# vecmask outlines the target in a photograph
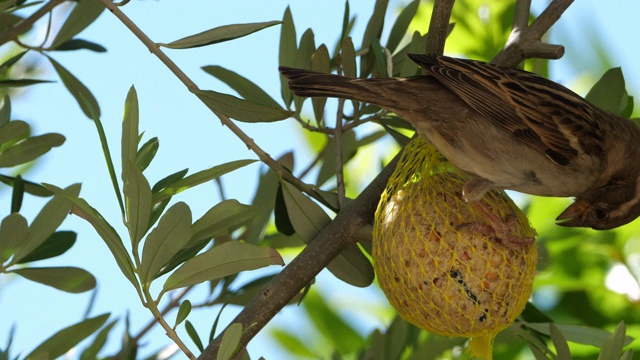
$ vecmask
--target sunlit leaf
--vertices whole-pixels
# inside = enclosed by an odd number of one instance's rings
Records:
[[[297,50],[297,40],[295,27],[290,8],[288,5],[284,13],[282,22],[279,46],[279,60],[278,64],[281,66],[294,66]],[[286,107],[289,107],[293,99],[293,94],[288,85],[288,80],[284,76],[280,75],[281,93]]]
[[[591,89],[585,97],[587,100],[601,108],[620,115],[628,105],[628,96],[625,85],[625,81],[620,67],[616,67],[608,70]]]
[[[136,248],[139,242],[146,233],[149,225],[151,214],[151,203],[152,195],[150,185],[140,170],[129,160],[127,164],[129,169],[123,187],[125,199],[127,219],[127,226],[133,247]]]
[[[190,313],[192,308],[191,302],[188,300],[184,300],[181,304],[177,313],[175,322],[174,329],[186,319]]]
[[[29,232],[27,221],[23,216],[18,213],[12,213],[3,219],[0,225],[0,265],[8,259],[19,249],[26,243]]]
[[[620,357],[625,342],[625,338],[626,326],[622,320],[617,326],[613,334],[608,337],[602,346],[601,351],[599,355],[598,360],[616,359]]]
[[[179,250],[183,248],[192,236],[191,221],[191,209],[183,202],[179,202],[174,205],[161,217],[157,227],[150,232],[145,241],[142,256],[142,278],[143,282],[147,282],[155,277],[154,276]]]
[[[598,347],[602,347],[611,334],[604,330],[596,328],[584,326],[568,324],[554,324],[562,333],[568,341],[582,344],[591,345]],[[535,330],[536,331],[548,336],[550,335],[549,330],[549,323],[526,323],[526,326]],[[625,346],[629,344],[633,341],[633,338],[626,336],[623,342]]]
[[[50,48],[56,48],[69,40],[82,31],[96,20],[105,8],[104,4],[98,0],[83,0],[78,2],[67,18],[54,39]]]
[[[0,167],[10,167],[26,163],[34,160],[46,153],[54,147],[57,147],[61,145],[65,142],[65,137],[59,134],[53,133],[30,137],[10,147],[0,154]]]
[[[279,107],[273,107],[267,106],[250,101],[238,98],[231,95],[208,90],[199,90],[194,92],[214,113],[218,112],[236,120],[244,122],[273,122],[289,118],[293,113]]]
[[[243,331],[243,326],[239,323],[233,323],[224,331],[221,342],[220,347],[217,354],[217,359],[222,360],[227,360],[231,359],[236,352],[239,346],[241,336]]]
[[[46,80],[34,79],[3,79],[5,80],[0,80],[0,88],[7,87],[5,88],[22,87],[27,86],[44,83],[51,83],[55,81]]]
[[[243,37],[263,29],[282,23],[281,21],[270,21],[268,22],[226,25],[218,27],[196,34],[177,40],[167,44],[163,43],[158,43],[157,45],[169,48],[180,49],[194,48],[218,43]]]
[[[10,271],[30,280],[46,285],[50,286],[63,291],[73,293],[80,293],[88,291],[96,287],[96,279],[88,271],[74,267],[44,267],[42,268],[21,268]]]
[[[25,50],[13,56],[5,61],[4,63],[0,64],[0,72],[4,72],[16,63],[26,54],[28,50]]]
[[[206,66],[201,68],[207,73],[215,77],[226,84],[230,87],[246,100],[273,108],[281,108],[277,102],[263,90],[248,79],[232,71],[219,66]]]
[[[87,319],[61,330],[46,340],[24,358],[27,359],[54,359],[61,356],[74,347],[80,342],[95,332],[105,323],[110,314],[104,314],[96,317]]]
[[[101,53],[108,51],[102,45],[89,41],[82,39],[75,38],[77,39],[71,39],[61,44],[52,50],[61,51],[70,51],[81,50],[83,49]]]
[[[388,5],[388,0],[376,0],[374,11],[366,27],[362,42],[361,49],[369,49],[372,39],[379,39],[383,28],[385,15]],[[372,53],[370,53],[361,57],[360,68],[360,76],[365,77],[370,73],[374,63],[374,58]]]
[[[270,248],[248,244],[236,241],[230,241],[223,244],[216,246],[197,256],[187,261],[168,277],[164,285],[164,291],[166,291],[188,286],[220,278],[243,271],[252,270],[271,265],[284,265],[283,261],[277,251]]]
[[[187,173],[189,169],[184,169],[171,174],[160,180],[152,187],[152,193],[155,194],[166,188],[168,186],[180,180],[182,180]]]
[[[314,53],[311,59],[311,70],[323,73],[329,73],[331,69],[330,64],[330,58],[328,50],[326,46],[323,43]],[[326,102],[326,98],[322,97],[313,97],[312,101],[315,119],[320,124],[324,123],[323,116],[324,118],[324,109]]]
[[[95,111],[98,117],[100,114],[100,108],[98,102],[88,88],[84,84],[65,68],[51,57],[47,56],[63,83],[72,96],[75,98],[82,110],[87,117],[92,118],[91,110],[84,101],[88,102]],[[96,0],[83,0],[81,3],[85,1],[98,1]]]
[[[180,192],[201,184],[215,179],[225,174],[233,171],[255,162],[257,160],[236,160],[207,169],[188,176],[182,179],[165,186],[162,190],[154,194],[152,202],[155,204]]]
[[[155,157],[159,149],[159,142],[157,137],[149,139],[146,143],[141,146],[136,155],[135,162],[136,166],[142,171],[146,170]]]
[[[253,206],[241,204],[236,199],[231,199],[220,202],[209,210],[193,224],[193,235],[188,244],[194,244],[200,241],[228,234],[234,229],[244,224],[252,218],[257,212],[257,208]]]
[[[4,144],[9,142],[22,140],[28,137],[30,132],[30,126],[26,122],[19,120],[13,120],[15,121],[10,121],[0,126],[0,144]]]
[[[185,323],[185,328],[187,332],[188,336],[189,336],[196,346],[201,352],[204,351],[204,347],[200,338],[196,330],[189,320],[188,322],[188,319]]]
[[[356,54],[354,46],[351,37],[347,37],[342,41],[341,53],[341,57],[343,72],[345,76],[353,77],[357,77],[356,58]]]
[[[95,337],[92,343],[81,353],[80,360],[93,360],[98,358],[98,354],[102,349],[106,343],[108,336],[110,332],[116,324],[118,320],[113,320],[101,329]]]
[[[571,355],[568,344],[564,336],[560,330],[552,323],[550,323],[549,328],[551,339],[556,349],[556,354],[559,360],[571,360]]]
[[[77,234],[72,231],[59,231],[52,234],[39,246],[32,251],[26,256],[16,263],[26,263],[50,258],[58,256],[63,254],[72,247],[76,240]]]
[[[392,54],[395,51],[397,47],[406,34],[407,30],[417,11],[420,4],[420,0],[413,0],[410,4],[406,6],[398,16],[390,32],[386,47]]]
[[[11,114],[11,103],[9,95],[5,95],[2,102],[2,106],[0,108],[0,126],[3,126],[9,123]]]
[[[135,163],[138,147],[139,125],[139,109],[137,93],[135,87],[131,86],[127,94],[125,102],[123,119],[122,124],[121,147],[121,156],[122,172],[121,177],[123,181],[126,181],[129,168],[128,166],[129,162]]]

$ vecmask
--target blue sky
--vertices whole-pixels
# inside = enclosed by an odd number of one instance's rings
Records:
[[[156,135],[160,140],[160,152],[146,174],[152,183],[170,173],[187,167],[195,171],[232,160],[256,157],[237,139],[108,11],[80,37],[103,44],[109,51],[105,54],[85,52],[81,54],[53,53],[53,57],[84,82],[98,99],[102,109],[102,118],[114,155],[119,149],[121,120],[124,100],[130,86],[135,84],[140,102],[140,129],[146,131],[145,140]],[[73,99],[59,83],[34,86],[14,104],[13,118],[30,121],[35,134],[58,132],[67,136],[67,142],[47,155],[26,177],[35,180],[65,186],[77,182],[83,182],[82,195],[113,224],[120,224],[119,209],[111,188],[94,125],[82,113]],[[589,47],[589,37],[598,32],[615,66],[622,66],[630,93],[638,98],[640,91],[640,52],[635,34],[637,17],[640,12],[640,2],[632,0],[582,0],[574,3],[554,29],[550,40],[562,41],[566,47],[566,58],[553,63],[551,75],[555,80],[568,85],[575,84],[578,77],[595,79],[601,75],[586,68],[574,69],[570,60],[595,58],[594,50]],[[133,1],[122,10],[156,42],[167,42],[220,25],[280,20],[288,1],[222,1],[192,0],[188,2],[164,0],[160,1]],[[80,319],[90,294],[71,295],[20,279],[0,277],[0,345],[5,342],[11,323],[17,323],[17,332],[13,348],[25,354],[46,337]],[[235,71],[252,80],[279,100],[279,86],[277,68],[279,30],[277,26],[235,41],[191,50],[166,50],[167,54],[203,89],[227,91],[226,87],[199,69],[206,65],[220,65]],[[79,232],[77,244],[64,256],[34,266],[74,265],[87,269],[98,278],[99,296],[92,314],[107,312],[120,317],[129,312],[134,334],[152,317],[139,304],[136,293],[120,274],[108,251],[91,227],[79,218],[70,216],[60,228]],[[290,1],[299,37],[308,26],[314,29],[317,44],[326,43],[332,48],[341,28],[343,0]],[[268,124],[238,124],[262,147],[275,157],[289,150],[302,148],[301,134],[296,123],[291,120]],[[318,277],[317,286],[330,296],[330,301],[359,319],[364,319],[363,309],[384,304],[385,300],[376,289],[355,289],[333,281],[329,274]],[[261,164],[254,164],[225,177],[227,196],[246,203],[250,201]],[[178,195],[177,200],[188,202],[196,218],[220,200],[215,186],[208,184]],[[372,11],[372,1],[357,0],[351,2],[352,13],[359,15],[353,34],[361,34]],[[250,346],[251,355],[277,359],[282,357],[269,343],[266,330]],[[274,324],[301,326],[300,311],[291,306],[276,317]],[[202,311],[190,319],[205,335],[219,308]],[[157,328],[141,353],[145,354],[169,342]],[[24,215],[31,220],[43,202],[30,197],[25,200]],[[363,326],[363,331],[377,325],[382,319],[369,319]],[[42,78],[58,80],[49,65]],[[8,205],[10,193],[4,190],[0,195],[1,202]],[[226,309],[224,320],[229,321],[237,309]],[[391,1],[390,9],[396,9],[402,1]],[[546,2],[534,1],[534,6],[540,9]],[[362,299],[360,304],[351,303],[352,298]],[[120,225],[115,228],[124,235],[124,228]],[[309,161],[302,156],[301,165]],[[340,9],[336,15],[329,9]]]

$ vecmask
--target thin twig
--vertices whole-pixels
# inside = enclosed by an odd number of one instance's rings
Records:
[[[32,27],[35,22],[48,13],[54,8],[58,5],[67,0],[51,0],[46,3],[40,8],[27,18],[19,22],[14,26],[10,26],[4,33],[0,35],[0,47],[9,41],[16,40],[18,36],[25,32]]]
[[[381,110],[381,111],[375,114],[365,118],[360,118],[342,125],[342,133],[349,131],[365,123],[375,121],[383,117],[389,113],[385,110]],[[312,132],[316,132],[330,135],[335,132],[335,128],[327,127],[317,127],[312,125],[308,122],[303,121],[298,115],[293,115],[294,119],[305,129]],[[344,119],[348,119],[351,117],[342,115]]]
[[[256,144],[254,140],[245,133],[227,116],[217,111],[210,109],[220,120],[223,124],[231,130],[245,145],[257,155],[262,162],[268,166],[280,177],[315,199],[329,208],[334,208],[316,191],[315,187],[301,181],[283,166],[275,160],[266,152]],[[160,49],[153,41],[114,4],[109,0],[101,0],[105,5],[151,52],[158,57],[191,92],[196,93],[199,89],[195,83],[163,52]]]
[[[169,303],[167,303],[160,313],[164,318],[168,313],[179,305],[181,301],[194,286],[190,286],[183,289],[177,294],[170,299]],[[138,343],[152,328],[159,323],[154,319],[149,322],[139,333],[132,338],[133,343]]]
[[[429,26],[428,38],[426,48],[426,53],[429,54],[443,55],[445,43],[449,32],[449,24],[452,10],[455,0],[441,0],[436,2],[435,0],[431,20]]]
[[[336,155],[336,177],[338,201],[339,208],[343,209],[346,204],[346,192],[344,178],[344,174],[342,134],[343,133],[342,126],[343,117],[344,99],[338,99],[338,108],[336,116],[336,126],[334,134],[335,149]]]

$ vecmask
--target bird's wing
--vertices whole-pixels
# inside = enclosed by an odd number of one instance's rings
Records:
[[[601,150],[598,144],[601,138],[595,107],[565,87],[535,74],[520,70],[498,66],[476,61],[457,59],[442,56],[409,54],[410,58],[417,63],[471,107],[498,126],[510,132],[517,138],[545,154],[551,160],[560,165],[566,165],[579,156],[585,154],[596,154]]]

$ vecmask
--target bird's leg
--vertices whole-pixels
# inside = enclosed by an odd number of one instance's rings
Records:
[[[494,187],[494,183],[484,178],[480,177],[473,177],[467,181],[463,187],[463,191],[462,196],[467,202],[474,203],[479,202],[484,196],[484,195]]]
[[[487,225],[479,225],[482,229],[478,228],[480,232],[486,235],[495,235],[496,239],[500,241],[500,243],[513,250],[518,250],[522,247],[533,243],[534,239],[533,237],[529,237],[521,238],[513,235],[511,229],[514,225],[517,219],[514,215],[508,215],[503,219],[494,213],[486,204],[480,201],[470,203],[474,209],[487,221]]]

